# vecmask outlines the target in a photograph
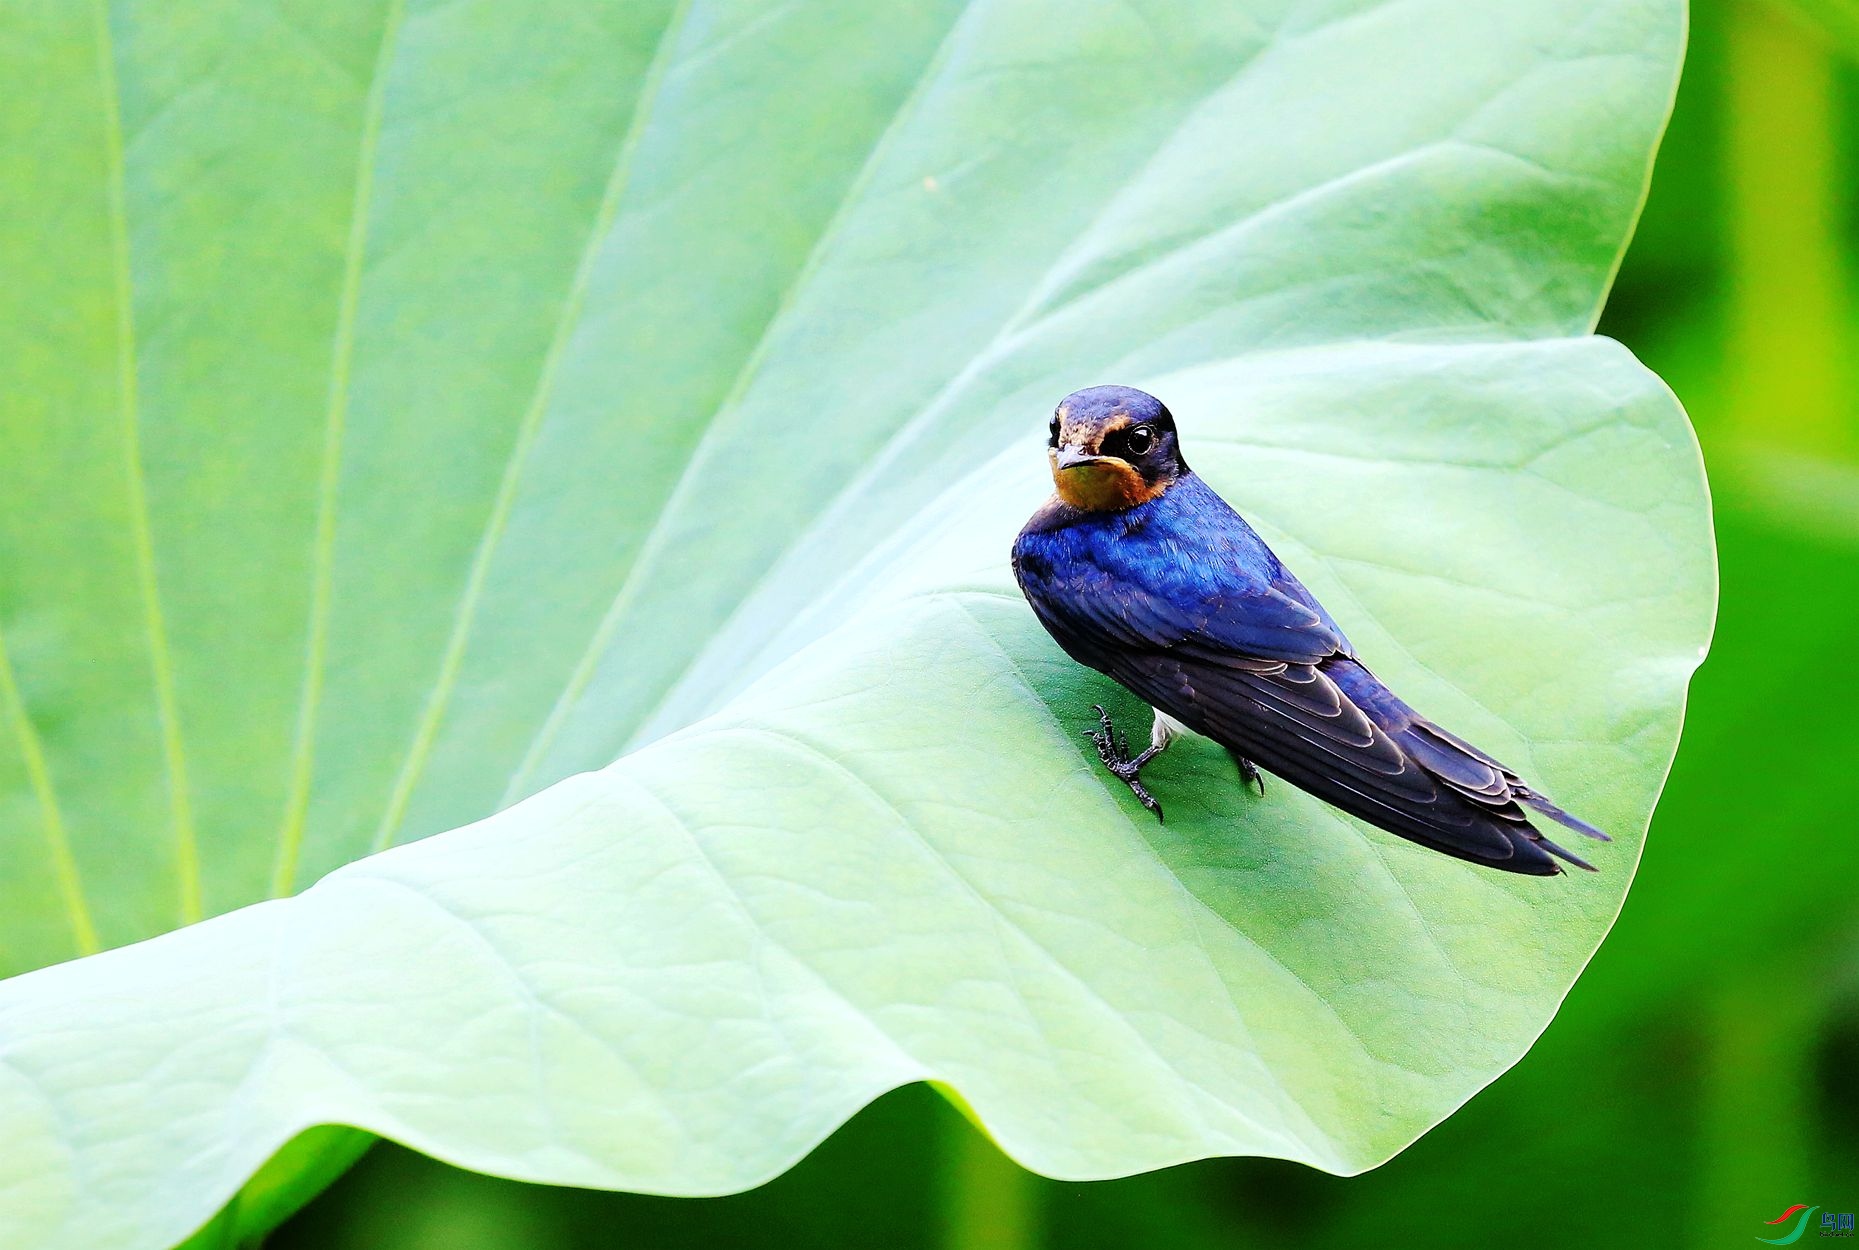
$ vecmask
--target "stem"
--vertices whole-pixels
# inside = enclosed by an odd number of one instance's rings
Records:
[[[965,1113],[962,1118],[944,1117],[945,1165],[942,1178],[943,1250],[1035,1250],[1039,1245],[1039,1180],[1007,1157]]]
[[[1729,204],[1731,423],[1737,436],[1809,453],[1839,455],[1850,449],[1852,408],[1845,376],[1843,336],[1849,323],[1838,218],[1838,114],[1832,57],[1823,43],[1768,4],[1741,0],[1730,7],[1725,166]]]

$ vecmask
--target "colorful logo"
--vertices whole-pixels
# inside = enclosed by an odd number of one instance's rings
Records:
[[[1794,1220],[1791,1230],[1776,1238],[1758,1237],[1757,1241],[1780,1246],[1792,1245],[1801,1239],[1811,1218],[1821,1208],[1804,1204],[1793,1204],[1773,1219],[1764,1222],[1769,1225],[1783,1225]],[[1829,1212],[1821,1217],[1819,1234],[1823,1237],[1850,1238],[1854,1236],[1855,1214]]]
[[[1781,1215],[1764,1223],[1772,1225],[1782,1224],[1799,1213],[1799,1217],[1792,1230],[1784,1235],[1776,1238],[1757,1237],[1757,1240],[1771,1245],[1790,1245],[1800,1240],[1810,1219],[1818,1207],[1809,1207],[1805,1204],[1794,1204],[1783,1211]]]

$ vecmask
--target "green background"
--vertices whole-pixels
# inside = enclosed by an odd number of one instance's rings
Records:
[[[1859,406],[1854,403],[1855,253],[1859,253],[1859,22],[1837,3],[1785,10],[1758,0],[1706,0],[1694,7],[1691,54],[1645,217],[1602,324],[1667,379],[1692,413],[1711,471],[1722,566],[1722,610],[1711,657],[1695,681],[1684,742],[1624,915],[1546,1035],[1515,1069],[1389,1165],[1352,1180],[1265,1160],[1212,1161],[1116,1182],[1063,1185],[1006,1165],[933,1091],[906,1088],[868,1109],[788,1176],[732,1199],[682,1200],[546,1189],[475,1177],[384,1145],[272,1237],[271,1247],[1077,1246],[1426,1245],[1747,1245],[1788,1204],[1859,1210],[1859,860],[1847,796],[1859,750],[1851,644],[1859,640]]]

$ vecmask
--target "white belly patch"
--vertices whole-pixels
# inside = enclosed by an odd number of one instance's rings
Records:
[[[1159,750],[1166,748],[1175,738],[1192,732],[1186,725],[1163,712],[1152,709],[1154,716],[1151,738],[1151,744],[1154,749]]]

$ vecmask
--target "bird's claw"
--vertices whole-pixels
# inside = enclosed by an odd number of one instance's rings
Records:
[[[1265,797],[1265,786],[1261,772],[1252,761],[1234,752],[1232,756],[1244,783],[1248,788],[1255,787],[1260,798]]]
[[[1156,752],[1153,747],[1134,757],[1130,756],[1127,735],[1116,732],[1109,713],[1102,705],[1092,705],[1099,717],[1099,728],[1084,733],[1091,739],[1106,770],[1126,784],[1141,804],[1156,815],[1159,821],[1164,819],[1161,805],[1140,782],[1140,770]]]

